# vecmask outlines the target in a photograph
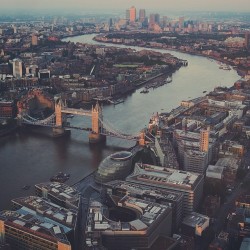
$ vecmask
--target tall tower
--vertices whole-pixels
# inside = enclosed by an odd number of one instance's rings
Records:
[[[184,26],[184,17],[179,17],[179,28],[183,28]]]
[[[57,97],[55,97],[55,108],[56,122],[56,126],[58,127],[62,127],[62,102],[61,98]]]
[[[100,132],[100,123],[99,118],[102,118],[102,109],[98,102],[97,103],[95,107],[92,107],[92,132],[96,134],[99,134]]]
[[[63,122],[62,109],[63,105],[61,97],[56,97],[54,98],[55,102],[55,107],[56,123],[56,127],[53,127],[52,132],[53,130],[53,136],[57,137],[63,135],[65,133],[65,129],[63,127]]]
[[[150,14],[149,19],[149,25],[151,25],[156,24],[154,23],[160,24],[160,15],[158,14]]]
[[[155,22],[158,24],[160,24],[160,14],[156,13],[158,14],[155,14]]]
[[[130,22],[135,22],[136,20],[136,9],[133,5],[130,9]]]
[[[146,18],[146,14],[145,9],[140,9],[139,12],[139,20],[140,22],[144,22],[145,18]]]
[[[126,13],[125,18],[126,20],[130,20],[130,10],[128,9],[126,9]]]
[[[96,107],[92,107],[92,131],[89,135],[89,143],[97,143],[103,141],[105,141],[106,137],[106,136],[101,134],[101,125],[100,120],[102,120],[102,107],[101,107],[98,102],[95,106]]]
[[[209,128],[205,130],[201,130],[200,133],[200,151],[203,152],[208,152],[209,148],[209,142],[210,128]]]

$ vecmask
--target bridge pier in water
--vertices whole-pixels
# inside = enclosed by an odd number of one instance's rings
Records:
[[[96,134],[91,132],[89,135],[89,142],[90,144],[94,144],[104,142],[106,141],[106,136],[101,134]]]
[[[57,137],[62,136],[65,134],[65,129],[62,127],[55,127],[53,128],[52,129],[52,133],[53,137]]]

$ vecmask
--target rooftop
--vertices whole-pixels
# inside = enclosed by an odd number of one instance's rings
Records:
[[[154,197],[168,201],[177,201],[182,198],[182,194],[177,192],[161,189],[157,189],[157,191],[154,187],[146,186],[141,184],[137,184],[124,181],[115,180],[106,184],[107,187],[111,187],[113,189],[124,190],[128,195],[135,196],[139,195],[140,197],[149,196]]]
[[[209,221],[209,217],[208,217],[204,215],[193,212],[192,213],[184,218],[182,223],[191,227],[201,226],[208,221]]]
[[[61,200],[67,201],[68,202],[76,207],[78,207],[80,199],[80,193],[75,189],[65,184],[56,182],[48,182],[46,183],[37,184],[34,186],[38,189],[44,189],[48,191],[48,193],[49,193],[54,196]]]
[[[224,170],[224,167],[223,166],[215,165],[208,165],[208,167],[206,171],[207,174],[211,173],[215,173],[222,174]]]
[[[238,169],[239,164],[239,160],[237,158],[229,157],[224,157],[226,158],[221,158],[217,161],[215,165],[218,166],[228,167],[236,169]]]
[[[42,198],[34,196],[28,196],[30,197],[25,197],[14,199],[12,201],[13,203],[18,205],[21,207],[25,207],[29,209],[34,211],[36,215],[37,214],[41,215],[43,217],[47,217],[54,221],[56,221],[70,229],[74,228],[75,226],[76,221],[77,217],[77,211],[72,209],[67,209],[59,206],[55,204],[44,198]]]
[[[187,131],[178,129],[175,129],[175,135],[177,135],[177,137],[181,137],[182,138],[183,136],[183,139],[187,138],[193,141],[190,143],[194,143],[196,140],[196,142],[200,142],[200,133]],[[209,140],[210,143],[213,143],[216,139],[210,137]]]
[[[126,160],[130,158],[131,158],[132,154],[131,152],[127,151],[122,151],[120,152],[115,153],[111,155],[110,154],[110,158],[116,161],[121,161]]]
[[[116,207],[121,207],[130,209],[136,211],[137,214],[140,214],[134,220],[126,222],[118,221],[114,221],[109,218],[107,211],[107,207],[100,203],[93,200],[90,203],[88,214],[87,224],[86,228],[87,232],[101,231],[104,234],[109,234],[109,231],[116,231],[116,234],[124,234],[125,230],[129,235],[129,232],[137,232],[140,234],[146,234],[148,229],[152,224],[157,225],[161,221],[162,215],[165,215],[171,213],[171,208],[167,207],[168,206],[158,204],[132,197],[126,196],[122,198],[118,198],[117,196],[110,196],[114,202]]]
[[[183,190],[192,189],[196,183],[202,176],[200,174],[167,168],[159,166],[155,166],[146,164],[141,164],[137,163],[135,166],[134,171],[131,175],[126,178],[127,181],[131,181],[136,180],[145,182],[146,185],[153,183],[159,185],[160,187],[164,187],[175,186]]]
[[[41,236],[46,239],[46,238],[54,242],[61,241],[69,244],[63,228],[55,224],[46,222],[41,220],[37,216],[30,214],[25,214],[27,215],[22,214],[17,211],[1,211],[0,214],[0,219],[2,219],[7,224],[14,225],[19,228],[21,227],[24,231],[30,232],[33,234],[37,235],[38,237]]]

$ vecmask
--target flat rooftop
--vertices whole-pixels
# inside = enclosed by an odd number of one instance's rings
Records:
[[[207,154],[207,152],[197,151],[199,150],[194,150],[188,149],[190,150],[186,150],[185,153],[187,153],[187,154],[192,156],[195,157],[202,157],[202,158],[206,156]]]
[[[70,203],[76,207],[78,207],[80,199],[80,192],[79,192],[75,189],[65,184],[56,182],[48,182],[46,183],[36,184],[35,187],[36,189],[43,190],[47,190],[47,192],[60,200],[66,201],[70,201]]]
[[[206,171],[207,174],[214,173],[218,174],[222,174],[224,170],[224,167],[222,166],[217,165],[219,166],[216,165],[208,165],[208,167]]]
[[[158,199],[162,199],[168,201],[174,201],[172,202],[178,201],[182,198],[182,194],[177,192],[168,190],[160,189],[155,189],[155,187],[152,187],[141,184],[137,184],[129,182],[117,180],[116,180],[103,185],[105,185],[107,188],[111,188],[114,190],[121,190],[121,189],[129,195],[134,196],[134,195],[138,195],[141,197],[149,196],[153,197],[157,197]]]
[[[138,234],[146,234],[150,226],[159,224],[163,217],[161,216],[171,213],[172,209],[167,206],[139,199],[134,197],[126,196],[122,198],[118,198],[117,196],[111,196],[117,207],[122,207],[131,209],[137,212],[140,216],[133,220],[128,222],[114,221],[110,220],[107,216],[107,214],[103,211],[108,210],[106,206],[100,203],[95,201],[91,201],[89,207],[87,223],[86,228],[86,233],[91,232],[100,231],[105,234],[105,233],[109,234],[109,232],[116,232],[116,234],[125,234],[125,232],[128,234],[138,232]]]
[[[42,217],[46,217],[54,221],[56,221],[70,229],[74,229],[77,218],[77,210],[69,209],[64,208],[55,204],[44,198],[42,198],[35,196],[30,196],[28,197],[23,197],[15,199],[12,200],[13,203],[18,205],[21,207],[25,207],[29,209],[34,211],[37,214],[41,215]]]
[[[46,222],[41,220],[36,216],[31,214],[27,214],[25,215],[20,213],[16,211],[1,211],[0,214],[0,219],[2,219],[6,224],[15,225],[19,228],[21,227],[24,231],[30,232],[38,236],[39,237],[41,237],[41,233],[45,239],[47,238],[50,240],[55,242],[60,241],[70,244],[68,241],[63,229],[63,228],[55,224]]]
[[[141,164],[137,163],[135,166],[134,171],[131,175],[126,178],[127,181],[141,181],[145,183],[145,185],[149,185],[152,184],[156,185],[160,187],[173,187],[175,186],[184,191],[188,189],[193,189],[195,185],[202,177],[203,176],[197,173],[190,172],[157,166],[145,164]]]
[[[238,169],[239,165],[239,160],[237,158],[229,157],[224,157],[226,158],[221,158],[217,161],[215,165],[218,166],[228,167],[236,169]]]
[[[209,217],[208,217],[204,215],[193,212],[192,213],[184,218],[182,223],[191,227],[201,226],[208,221],[209,221]]]

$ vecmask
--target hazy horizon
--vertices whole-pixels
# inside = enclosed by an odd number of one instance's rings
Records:
[[[141,8],[156,10],[157,9],[172,11],[220,11],[243,12],[250,12],[250,7],[249,0],[237,0],[239,1],[231,0],[210,0],[205,2],[201,0],[191,0],[187,1],[181,0],[156,0],[152,1],[146,0],[145,1],[139,0],[130,0],[126,1],[122,0],[110,0],[102,1],[100,5],[100,0],[51,0],[34,1],[32,0],[10,0],[1,0],[1,9],[8,9],[13,11],[26,9],[27,10],[63,10],[74,9],[78,11],[99,10],[123,10],[130,8],[133,4],[138,10]]]

